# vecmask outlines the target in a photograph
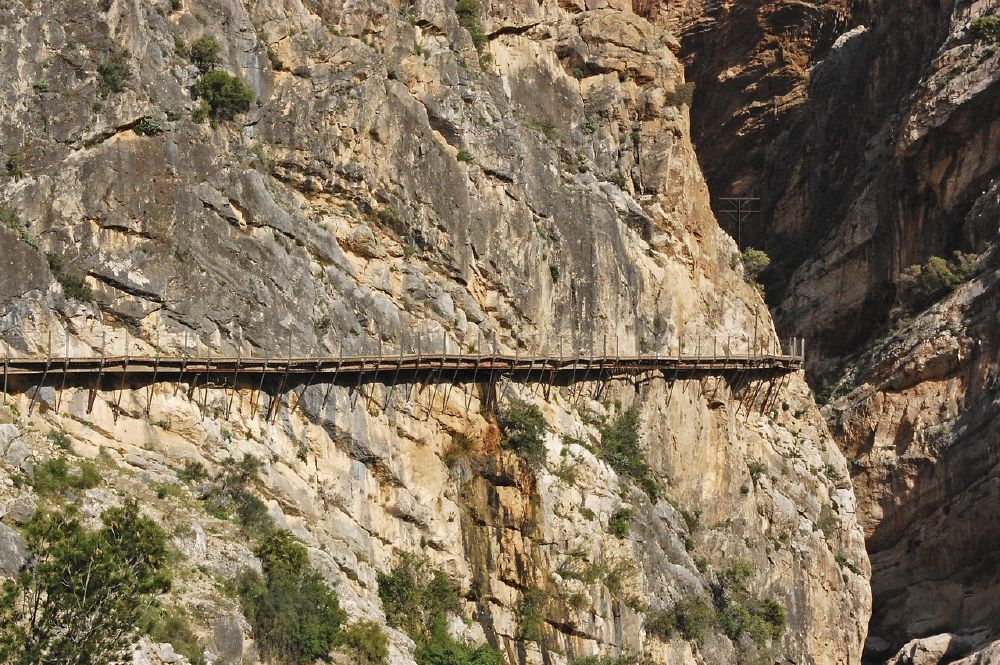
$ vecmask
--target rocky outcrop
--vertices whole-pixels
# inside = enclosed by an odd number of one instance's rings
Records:
[[[997,104],[1000,74],[996,43],[973,27],[973,19],[996,11],[992,3],[828,2],[657,3],[647,9],[655,21],[680,27],[688,76],[697,83],[692,128],[717,211],[724,196],[759,196],[759,211],[741,229],[741,245],[765,248],[775,261],[764,279],[780,332],[805,335],[813,346],[809,366],[817,390],[828,382],[849,396],[828,411],[835,438],[850,457],[873,565],[874,608],[869,649],[873,662],[882,662],[911,640],[934,639],[951,645],[946,660],[989,641],[998,624],[991,611],[997,587],[992,559],[993,474],[994,388],[996,331],[984,324],[994,310],[992,257],[981,261],[982,277],[913,322],[894,309],[901,275],[908,266],[957,251],[988,254],[995,238],[998,217]],[[719,219],[735,235],[736,223],[723,214]],[[951,640],[945,633],[979,636]]]
[[[734,242],[716,225],[690,140],[687,109],[673,94],[684,81],[675,38],[617,2],[499,2],[472,19],[447,2],[166,2],[138,4],[110,0],[96,21],[89,3],[57,2],[43,10],[18,1],[1,9],[0,128],[13,163],[1,185],[6,224],[0,242],[27,277],[0,281],[0,333],[14,354],[38,354],[52,348],[75,353],[353,354],[447,347],[532,352],[600,349],[664,351],[711,338],[736,348],[750,343],[756,321],[770,321],[758,294],[733,267]],[[545,400],[528,386],[500,384],[499,396],[537,401],[551,426],[544,468],[532,469],[497,444],[497,427],[478,390],[402,386],[354,391],[313,386],[287,396],[276,423],[265,422],[255,393],[193,386],[99,394],[90,413],[87,391],[42,392],[31,416],[24,394],[1,417],[19,428],[23,457],[6,461],[0,473],[5,501],[37,500],[19,479],[39,460],[64,454],[45,434],[65,431],[73,456],[99,461],[106,483],[77,498],[85,515],[134,495],[174,534],[187,584],[176,599],[205,619],[196,629],[213,652],[257,658],[246,624],[215,582],[258,562],[234,525],[207,514],[194,489],[177,481],[185,460],[216,470],[225,460],[250,453],[265,463],[259,488],[275,521],[301,538],[352,619],[385,620],[375,581],[401,552],[422,552],[462,586],[469,622],[454,632],[499,647],[509,662],[562,663],[590,653],[645,653],[658,662],[733,662],[753,656],[821,663],[857,662],[869,610],[868,567],[845,465],[800,375],[783,385],[772,412],[749,411],[722,381],[656,382],[610,386],[604,401],[561,388]],[[645,617],[693,594],[708,594],[720,571],[737,558],[753,562],[752,593],[779,600],[789,624],[780,639],[759,647],[712,630],[701,644],[646,634]],[[237,120],[198,124],[190,90],[200,73],[184,53],[203,34],[220,42],[220,67],[247,81],[256,101]],[[668,499],[653,503],[593,453],[601,418],[613,418],[630,404],[639,410],[646,456]],[[542,633],[527,640],[520,627],[525,598],[542,598]],[[412,663],[414,642],[390,628],[392,662]],[[627,537],[607,533],[609,515],[625,505],[635,512]],[[129,65],[119,86],[107,81],[111,57]],[[151,661],[166,650],[143,641],[138,650]],[[580,579],[568,571],[578,564],[605,573]],[[473,443],[457,459],[451,446],[460,437]]]

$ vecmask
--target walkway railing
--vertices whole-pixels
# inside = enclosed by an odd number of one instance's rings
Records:
[[[91,389],[90,408],[96,391],[125,389],[161,383],[188,383],[192,392],[196,386],[263,391],[278,396],[296,388],[320,384],[347,386],[358,392],[367,384],[413,384],[432,385],[483,384],[492,387],[498,379],[552,386],[568,386],[590,382],[606,383],[616,378],[651,376],[669,381],[710,376],[728,377],[734,383],[780,377],[803,368],[805,343],[797,339],[768,351],[720,354],[717,348],[710,354],[651,354],[579,356],[528,356],[494,353],[487,354],[433,353],[331,357],[268,357],[170,356],[152,355],[11,357],[6,354],[2,360],[2,393],[33,392],[29,413],[42,387],[49,386],[61,391],[73,386]]]

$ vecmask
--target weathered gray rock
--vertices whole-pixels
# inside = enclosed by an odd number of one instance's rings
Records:
[[[229,616],[222,616],[212,621],[212,631],[214,650],[218,655],[218,662],[224,665],[243,662],[244,654],[244,642],[242,628],[239,621]]]
[[[16,575],[24,565],[30,553],[27,544],[23,538],[17,531],[6,525],[0,523],[0,573],[8,577]]]
[[[23,524],[28,522],[32,517],[36,510],[36,502],[32,495],[28,494],[22,494],[12,501],[8,502],[7,507],[7,512],[5,519],[10,522],[17,524]]]

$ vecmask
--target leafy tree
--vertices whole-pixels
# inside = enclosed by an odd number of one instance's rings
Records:
[[[900,307],[907,312],[911,313],[924,309],[952,291],[959,285],[971,279],[977,269],[978,255],[954,252],[954,260],[950,261],[941,257],[933,256],[924,265],[912,265],[904,271],[900,278],[897,299]]]
[[[123,92],[125,88],[125,81],[132,76],[132,69],[129,63],[129,53],[125,50],[112,55],[98,67],[98,93],[103,97]]]
[[[251,571],[245,571],[236,579],[236,591],[262,656],[277,663],[298,664],[311,663],[316,660],[329,661],[341,626],[347,616],[340,608],[337,597],[318,573],[310,568],[305,547],[286,531],[274,530],[265,535],[255,551],[262,563],[263,576]]]
[[[75,509],[51,513],[39,511],[26,527],[26,540],[32,552],[32,559],[16,578],[5,583],[0,598],[0,662],[16,665],[35,665],[39,663],[57,663],[61,665],[101,665],[131,662],[130,647],[137,636],[140,620],[153,595],[169,590],[170,582],[166,568],[168,553],[166,535],[158,525],[140,515],[136,501],[127,501],[123,507],[104,511],[101,529],[93,531],[84,528]]]
[[[203,73],[213,69],[221,63],[221,46],[215,37],[210,35],[203,35],[193,42],[188,49],[189,60],[198,67]]]
[[[248,111],[254,99],[254,95],[248,86],[240,79],[224,71],[214,69],[203,74],[191,89],[195,98],[204,101],[208,106],[207,114],[213,121],[225,121],[233,119],[237,114]]]
[[[548,427],[543,415],[537,406],[528,402],[515,399],[499,414],[498,419],[501,436],[501,447],[518,452],[531,466],[539,467],[544,463],[546,452],[544,440]]]
[[[426,558],[404,552],[390,573],[380,573],[378,577],[379,594],[390,626],[402,629],[417,643],[415,658],[418,665],[501,665],[503,661],[500,652],[486,645],[470,646],[453,639],[447,631],[447,618],[449,614],[458,614],[461,609],[459,589],[443,572],[432,568]]]
[[[771,259],[764,251],[753,248],[748,248],[743,252],[741,256],[744,267],[746,280],[752,283],[756,283],[760,275],[771,265]]]
[[[619,474],[631,478],[655,502],[659,496],[660,488],[654,479],[639,442],[639,431],[640,419],[638,410],[633,407],[621,413],[617,418],[601,427],[601,441],[598,451],[600,457],[605,461]]]

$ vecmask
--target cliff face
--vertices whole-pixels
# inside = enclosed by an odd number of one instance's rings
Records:
[[[826,411],[837,441],[849,456],[873,565],[874,610],[869,643],[872,660],[880,662],[913,638],[897,662],[948,662],[991,640],[998,620],[987,610],[997,589],[990,549],[995,537],[985,526],[996,502],[994,461],[992,375],[996,371],[995,330],[984,322],[994,317],[992,246],[998,221],[998,102],[1000,70],[995,39],[976,27],[975,19],[996,13],[992,2],[828,2],[685,3],[649,6],[648,13],[658,24],[678,26],[689,77],[696,82],[692,129],[717,211],[724,196],[759,196],[759,213],[742,227],[741,245],[764,248],[775,262],[764,278],[779,332],[806,336],[813,345],[810,366],[817,389],[828,383],[847,396]],[[982,254],[978,277],[926,313],[892,314],[905,268],[956,251]],[[735,235],[736,224],[722,215],[719,220]]]
[[[693,350],[696,339],[748,345],[757,320],[770,322],[759,296],[731,266],[736,246],[716,225],[690,140],[687,109],[671,99],[683,76],[674,38],[618,2],[500,2],[460,21],[452,3],[183,1],[86,3],[68,1],[0,4],[0,142],[10,158],[2,182],[0,333],[15,354],[70,353],[356,354],[437,348],[598,352],[606,341],[622,351]],[[24,394],[2,410],[2,497],[10,524],[49,502],[13,480],[61,452],[50,432],[65,432],[72,456],[98,460],[105,483],[75,498],[89,516],[132,495],[174,532],[185,582],[175,595],[197,618],[195,630],[221,662],[257,659],[247,624],[216,585],[255,558],[231,523],[210,514],[177,476],[184,461],[200,461],[213,473],[225,460],[251,454],[264,462],[259,487],[274,520],[301,538],[352,619],[386,622],[375,579],[403,552],[421,552],[462,586],[468,620],[453,631],[500,648],[508,662],[565,663],[588,653],[643,653],[658,662],[735,662],[754,656],[809,663],[857,663],[870,607],[867,562],[846,466],[799,375],[783,386],[774,411],[746,413],[723,381],[615,383],[601,403],[563,388],[544,401],[536,388],[501,383],[502,401],[516,396],[539,403],[550,426],[545,463],[537,470],[497,446],[497,430],[477,391],[377,387],[364,396],[316,385],[290,397],[275,423],[265,423],[253,393],[183,386],[100,394],[90,415],[85,390],[43,391],[32,415]],[[700,643],[646,632],[646,617],[687,597],[706,595],[726,567],[740,558],[753,563],[752,594],[777,599],[787,612],[787,630],[762,647],[712,628]],[[221,43],[219,67],[246,80],[256,101],[234,120],[198,124],[191,90],[200,73],[185,54],[205,34]],[[639,410],[645,453],[666,498],[654,504],[594,454],[600,418],[612,418],[631,404]],[[392,662],[412,663],[414,643],[399,630],[389,629]],[[522,631],[524,606],[541,591],[541,634]],[[610,515],[622,506],[634,510],[627,536],[608,533]],[[170,650],[146,641],[137,658],[155,662]],[[607,575],[571,574],[580,565]],[[472,442],[455,455],[455,440]]]

